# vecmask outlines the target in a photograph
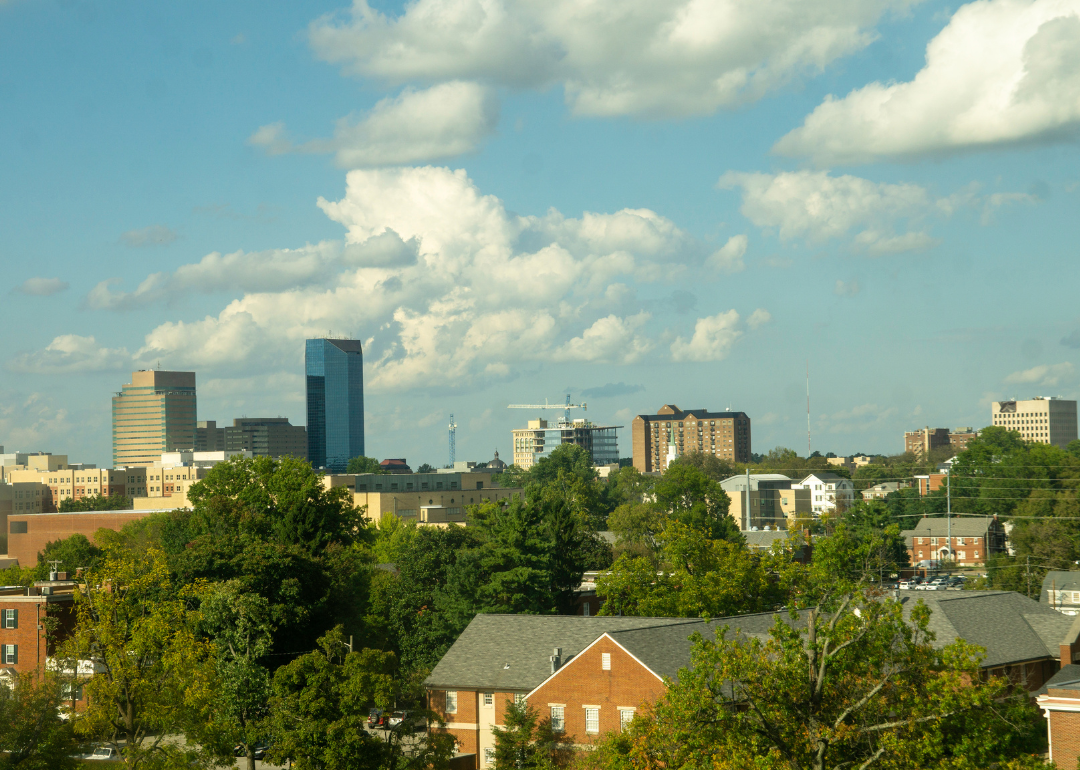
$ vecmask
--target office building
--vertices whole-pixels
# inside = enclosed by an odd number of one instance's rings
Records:
[[[632,424],[633,465],[641,472],[663,472],[670,461],[683,453],[702,452],[732,462],[750,463],[751,449],[751,419],[743,412],[709,412],[704,409],[681,410],[676,405],[663,405],[655,415],[637,415]]]
[[[522,496],[523,490],[519,488],[503,488],[492,485],[490,472],[461,472],[445,473],[435,472],[402,475],[380,474],[361,474],[324,477],[324,486],[351,486],[354,491],[354,505],[363,509],[368,520],[378,522],[384,514],[391,513],[404,520],[431,526],[466,525],[468,507],[489,501],[507,504],[515,495]]]
[[[234,419],[232,426],[218,428],[215,421],[199,422],[196,432],[195,452],[249,452],[253,456],[263,456],[275,458],[290,457],[307,459],[307,432],[305,426],[292,426],[287,418],[245,418]]]
[[[355,340],[333,339],[309,339],[306,343],[305,357],[307,420],[307,457],[313,467],[340,472],[344,471],[350,459],[364,454],[363,360],[361,343]]]
[[[1024,440],[1034,443],[1052,444],[1064,449],[1071,441],[1077,440],[1077,401],[1052,397],[1038,397],[1028,400],[992,402],[992,425],[1019,432]]]
[[[568,420],[564,417],[557,420],[537,419],[528,421],[528,428],[512,430],[514,464],[527,470],[543,458],[549,456],[559,445],[570,444],[580,446],[590,453],[593,465],[618,464],[617,429],[623,426],[601,426],[581,418]]]
[[[905,432],[904,437],[904,451],[913,454],[917,457],[926,457],[932,450],[942,447],[949,447],[956,453],[964,451],[970,442],[978,437],[978,432],[971,427],[965,427],[949,429],[945,428],[937,428],[931,429],[926,427],[920,430]]]
[[[195,443],[196,423],[196,376],[194,372],[179,372],[143,370],[132,373],[132,383],[123,385],[121,391],[112,398],[113,424],[113,463],[114,467],[144,466],[153,463],[162,453],[193,448]]]
[[[723,480],[720,485],[730,499],[729,513],[743,531],[787,528],[787,507],[797,506],[797,502],[788,505],[786,499],[782,505],[782,497],[790,497],[794,501],[809,501],[809,492],[798,495],[792,489],[793,480],[781,474],[765,474],[736,475]],[[807,504],[802,512],[809,514],[810,508]]]

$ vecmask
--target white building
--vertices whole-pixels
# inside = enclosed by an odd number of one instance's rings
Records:
[[[992,421],[993,425],[1019,432],[1023,440],[1035,443],[1053,444],[1064,449],[1070,442],[1078,439],[1077,418],[1077,401],[1052,397],[1038,397],[1028,400],[992,402]]]
[[[815,517],[825,513],[834,513],[839,503],[845,509],[851,506],[854,500],[854,487],[852,481],[833,473],[827,472],[819,472],[808,476],[798,483],[792,485],[792,489],[806,489],[810,491],[811,499],[811,509]]]

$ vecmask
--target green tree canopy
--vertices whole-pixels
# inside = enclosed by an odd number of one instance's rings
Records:
[[[379,462],[376,458],[363,456],[362,455],[350,459],[346,468],[346,473],[352,474],[376,473],[374,474],[385,473]]]
[[[58,511],[62,513],[74,512],[131,510],[133,503],[132,498],[119,494],[108,495],[110,496],[92,495],[77,499],[69,497],[61,500]]]

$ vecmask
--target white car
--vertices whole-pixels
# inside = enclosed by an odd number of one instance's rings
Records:
[[[112,760],[114,761],[120,759],[118,752],[113,747],[98,747],[90,754],[85,756],[84,759],[98,761]]]

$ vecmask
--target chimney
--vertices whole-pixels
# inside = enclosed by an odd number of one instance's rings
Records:
[[[551,673],[554,674],[559,668],[561,664],[561,648],[554,648],[553,654],[550,659],[551,665]]]

